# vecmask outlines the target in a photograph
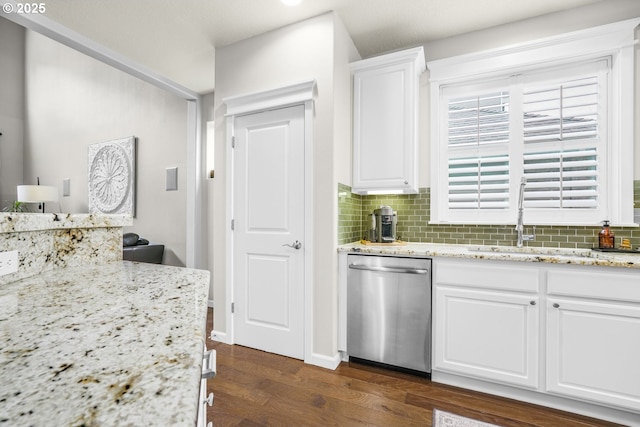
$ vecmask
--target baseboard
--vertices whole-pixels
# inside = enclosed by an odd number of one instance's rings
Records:
[[[208,302],[208,306],[209,308],[213,308],[214,306],[214,301],[213,299],[209,299]]]
[[[341,362],[341,357],[340,353],[336,353],[333,357],[319,354],[313,353],[309,359],[305,360],[305,363],[311,364],[317,366],[332,370],[334,370],[338,367]]]
[[[226,332],[222,332],[214,330],[213,330],[210,335],[210,339],[217,342],[221,342],[227,344],[231,344],[228,342],[228,338]]]
[[[448,373],[442,371],[434,370],[431,377],[433,382],[441,383],[485,393],[491,394],[557,409],[630,426],[640,426],[640,413],[632,412],[603,406],[593,403],[580,401],[541,392],[514,387]]]

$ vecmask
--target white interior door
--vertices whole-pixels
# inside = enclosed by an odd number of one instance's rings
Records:
[[[234,342],[239,344],[300,359],[304,358],[304,126],[304,107],[301,105],[237,117],[234,124],[235,146],[234,151],[233,238]]]

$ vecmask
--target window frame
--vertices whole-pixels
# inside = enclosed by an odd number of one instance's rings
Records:
[[[520,177],[510,173],[509,208],[497,210],[473,210],[468,214],[452,216],[448,208],[448,164],[442,160],[448,157],[448,111],[442,101],[443,91],[448,90],[452,87],[473,84],[490,86],[500,80],[509,79],[524,73],[544,72],[548,69],[568,67],[609,57],[611,61],[608,83],[608,105],[606,135],[607,144],[605,156],[606,162],[602,178],[603,188],[600,188],[602,208],[599,212],[603,217],[596,220],[590,215],[583,217],[571,215],[570,210],[565,215],[550,214],[534,214],[532,208],[525,213],[525,222],[543,225],[595,225],[599,220],[608,219],[616,226],[636,226],[633,220],[634,128],[634,94],[635,30],[640,22],[639,18],[602,26],[502,48],[479,52],[428,62],[427,67],[430,73],[431,133],[431,224],[515,224],[517,217],[517,196]]]

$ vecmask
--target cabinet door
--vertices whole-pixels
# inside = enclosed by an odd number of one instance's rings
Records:
[[[436,286],[434,311],[435,315],[434,369],[530,388],[538,388],[539,338],[539,313],[536,296],[505,292],[499,292],[440,286]]]
[[[206,399],[207,399],[206,391],[207,385],[207,380],[202,378],[201,382],[199,394],[198,411],[196,427],[205,427],[207,423],[207,412],[206,414],[207,403]]]
[[[353,74],[353,191],[363,193],[370,191],[401,191],[407,193],[418,193],[417,172],[417,125],[419,82],[420,65],[416,65],[424,62],[422,50],[412,50],[407,53],[401,52],[363,61],[356,65]]]
[[[557,298],[548,300],[547,343],[547,391],[554,393],[640,411],[640,308],[636,305],[619,305]]]

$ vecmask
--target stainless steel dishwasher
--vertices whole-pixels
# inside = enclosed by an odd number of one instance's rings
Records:
[[[348,255],[347,295],[347,352],[350,358],[365,360],[425,373],[431,373],[431,260],[423,258],[359,255]]]

